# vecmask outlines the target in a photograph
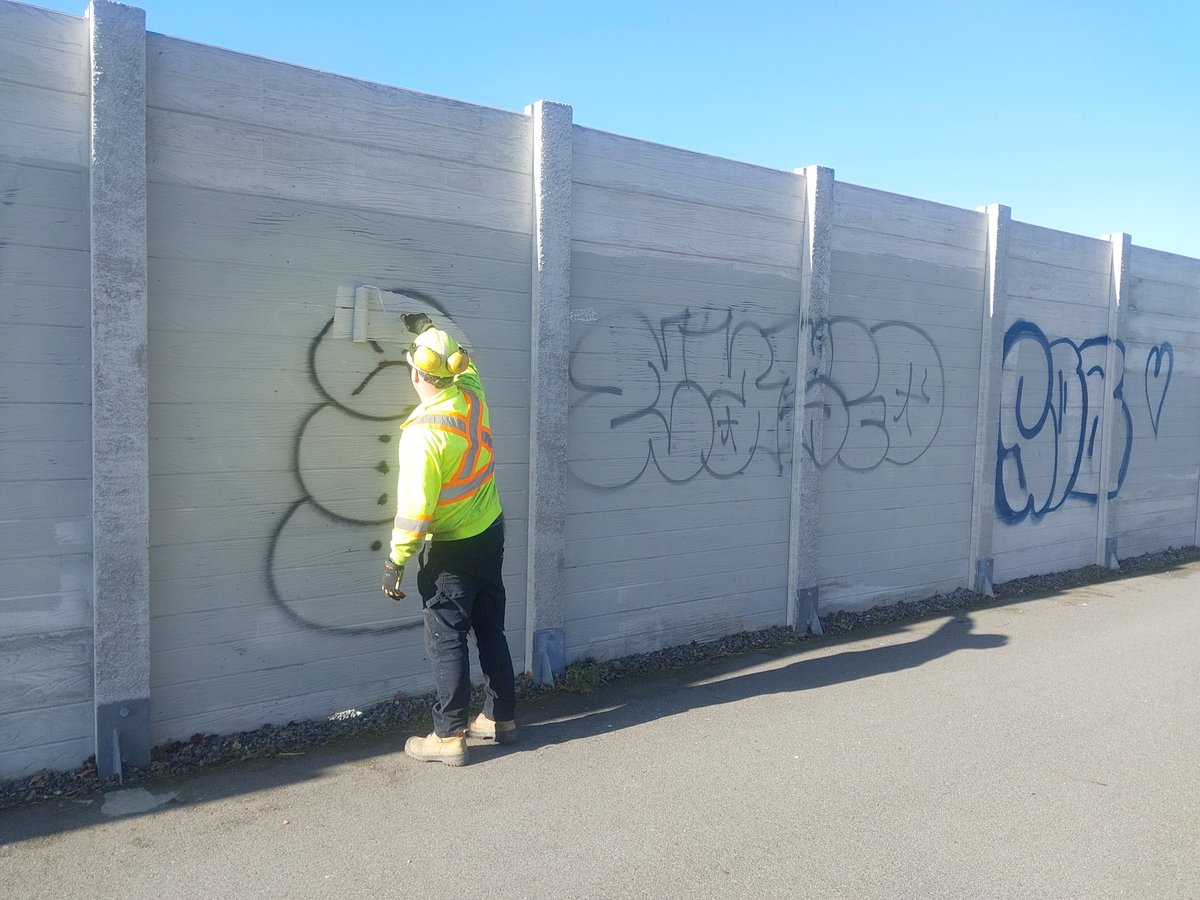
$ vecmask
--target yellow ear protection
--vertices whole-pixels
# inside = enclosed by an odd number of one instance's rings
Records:
[[[427,346],[416,346],[411,354],[411,361],[419,369],[429,374],[439,375],[443,365],[442,355],[432,348]],[[455,375],[461,374],[467,370],[470,364],[470,358],[467,352],[461,347],[451,353],[444,361],[445,368],[451,373]]]
[[[408,355],[409,364],[428,375],[439,378],[452,378],[467,371],[471,364],[469,352],[460,346],[457,341],[444,332],[428,327],[418,335]]]

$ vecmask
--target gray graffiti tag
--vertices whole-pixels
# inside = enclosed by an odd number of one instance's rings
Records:
[[[794,325],[794,319],[765,327],[728,309],[686,310],[654,321],[642,315],[607,325],[588,324],[572,348],[569,366],[572,393],[570,415],[577,446],[587,447],[586,457],[569,460],[569,471],[578,482],[598,490],[615,490],[633,485],[652,472],[669,484],[684,484],[704,475],[721,480],[742,475],[759,455],[769,458],[777,475],[782,475],[790,459],[794,389],[776,348],[779,332]]]
[[[836,462],[850,471],[868,471],[887,463],[904,467],[917,461],[931,447],[941,428],[945,405],[945,374],[941,356],[931,337],[918,326],[891,320],[872,325],[849,317],[833,317],[814,323],[812,341],[823,348],[821,369],[807,379],[806,416],[823,416],[820,457],[813,452],[812,425],[804,435],[804,448],[822,469]]]

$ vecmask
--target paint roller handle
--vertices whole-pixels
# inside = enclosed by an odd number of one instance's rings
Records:
[[[430,317],[424,313],[409,313],[400,315],[400,320],[408,331],[415,335],[418,335],[426,330],[434,327]]]
[[[385,574],[382,587],[383,592],[394,600],[403,600],[407,595],[399,588],[403,577],[404,567],[388,559],[385,564]]]

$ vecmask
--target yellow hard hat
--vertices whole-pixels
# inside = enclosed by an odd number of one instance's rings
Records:
[[[455,339],[445,332],[434,328],[428,328],[417,336],[407,354],[407,359],[410,365],[431,376],[442,378],[452,378],[466,371],[470,365],[469,353]]]

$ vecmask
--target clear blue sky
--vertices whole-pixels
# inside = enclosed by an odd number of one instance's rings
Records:
[[[518,112],[538,98],[570,103],[576,124],[781,169],[816,163],[834,168],[837,179],[968,208],[996,202],[1010,206],[1017,220],[1087,235],[1128,231],[1136,244],[1200,258],[1200,0],[988,0],[791,0],[708,0],[437,2],[433,0],[144,0],[148,30],[333,72]],[[81,15],[87,0],[42,0],[34,4]]]

